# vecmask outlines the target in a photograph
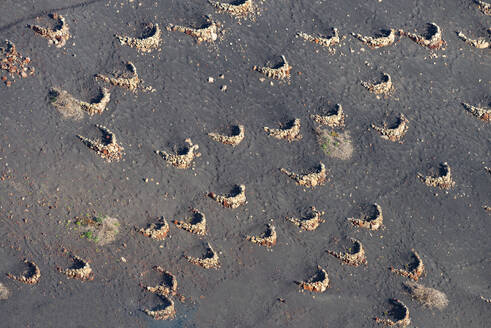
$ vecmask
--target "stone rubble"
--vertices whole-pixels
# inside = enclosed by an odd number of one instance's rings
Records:
[[[144,81],[139,78],[135,65],[131,62],[127,62],[126,67],[130,73],[123,73],[113,77],[110,77],[106,75],[100,74],[95,75],[96,80],[99,80],[117,87],[125,88],[133,92],[135,92],[139,89],[145,92],[155,92],[154,88],[150,86],[144,87]]]
[[[394,305],[402,310],[403,317],[395,321],[388,319],[375,318],[375,321],[386,326],[390,326],[405,327],[410,325],[411,324],[411,320],[409,314],[409,310],[405,304],[401,301],[397,299],[393,299],[391,300]]]
[[[341,128],[345,126],[345,115],[341,104],[337,104],[336,103],[334,112],[330,113],[327,115],[323,115],[315,114],[311,115],[311,119],[315,121],[317,123],[321,125],[326,125],[332,127],[337,127]]]
[[[40,269],[36,263],[32,261],[29,261],[25,258],[24,263],[26,263],[29,268],[29,269],[24,272],[20,275],[16,275],[9,273],[8,272],[7,277],[11,279],[16,280],[25,284],[33,285],[38,283],[40,279],[41,275]]]
[[[260,236],[247,236],[246,239],[256,244],[270,248],[276,245],[277,239],[277,233],[275,228],[273,224],[268,224],[267,226],[267,230]]]
[[[327,171],[324,164],[321,161],[319,171],[314,173],[304,174],[300,175],[289,171],[283,168],[280,169],[281,172],[285,174],[292,179],[299,185],[311,188],[322,185],[326,182],[327,178]]]
[[[137,38],[126,36],[116,35],[116,37],[120,42],[121,45],[129,46],[130,47],[135,48],[144,53],[147,53],[159,47],[161,43],[161,30],[158,24],[153,24],[151,23],[147,25],[146,30],[142,38]]]
[[[167,236],[169,232],[170,228],[170,227],[167,221],[164,217],[161,217],[157,223],[151,223],[146,229],[142,228],[138,230],[141,233],[145,236],[153,239],[160,240],[164,240]]]
[[[311,212],[307,217],[299,219],[299,218],[292,217],[288,217],[287,220],[291,222],[303,230],[308,231],[313,231],[317,229],[321,223],[325,222],[325,220],[321,219],[322,215],[326,214],[322,211],[318,211],[315,207],[311,207]]]
[[[218,195],[212,192],[209,193],[208,196],[225,207],[234,209],[246,203],[246,197],[245,192],[246,188],[243,184],[237,186],[237,193],[233,195],[226,196]]]
[[[36,25],[28,25],[26,26],[34,31],[34,32],[47,39],[50,44],[54,44],[58,48],[65,46],[67,40],[71,37],[68,26],[66,22],[64,17],[56,13],[54,13],[49,15],[50,18],[56,21],[56,25],[53,29],[43,27]]]
[[[479,9],[482,13],[486,15],[491,16],[491,3],[488,3],[481,0],[474,0],[476,4],[477,4]]]
[[[302,135],[300,133],[300,119],[296,118],[293,122],[289,122],[289,127],[278,129],[271,128],[267,127],[264,127],[264,131],[269,134],[268,135],[277,139],[283,139],[289,141],[287,142],[297,141],[302,139]]]
[[[286,59],[284,55],[281,56],[282,60],[282,64],[275,68],[267,67],[261,67],[255,66],[254,65],[253,70],[257,71],[270,78],[272,78],[278,80],[286,80],[290,79],[292,66],[290,66]]]
[[[77,136],[86,146],[95,151],[100,156],[108,162],[116,162],[120,161],[123,155],[124,148],[117,143],[116,138],[113,132],[106,127],[101,125],[96,124],[95,126],[101,130],[103,134],[102,142],[94,140],[78,135]]]
[[[398,119],[398,122],[396,126],[392,128],[388,128],[386,122],[384,122],[382,127],[377,126],[372,123],[372,128],[381,134],[381,138],[395,142],[402,142],[400,141],[407,132],[408,128],[408,119],[401,113]]]
[[[219,259],[218,255],[213,249],[209,243],[207,243],[207,249],[205,254],[203,258],[198,258],[189,256],[185,256],[186,260],[191,263],[202,267],[206,269],[219,269],[221,265],[219,261]]]
[[[440,27],[435,23],[428,23],[429,27],[429,31],[432,32],[428,37],[409,32],[404,32],[406,31],[400,30],[399,32],[401,36],[406,36],[412,40],[420,45],[428,48],[434,50],[440,49],[441,47],[445,46],[446,42],[442,38],[442,32]]]
[[[463,40],[466,44],[470,45],[478,49],[482,49],[491,48],[491,42],[483,38],[473,39],[470,38],[463,34],[462,32],[458,32],[457,34],[459,38]]]
[[[149,286],[145,287],[146,290],[157,295],[162,296],[175,296],[177,293],[177,279],[173,274],[159,266],[155,266],[154,269],[159,272],[163,274],[164,278],[162,283],[154,287]]]
[[[361,84],[367,89],[371,92],[375,94],[383,94],[387,95],[391,93],[394,89],[391,77],[388,73],[383,73],[383,79],[381,82],[377,83],[366,82],[362,81]]]
[[[333,35],[329,37],[327,37],[319,35],[312,35],[302,32],[298,32],[296,36],[305,40],[309,42],[317,44],[328,48],[328,51],[332,54],[336,53],[335,52],[335,48],[333,47],[340,43],[340,41],[344,39],[345,37],[340,38],[339,33],[337,28],[333,28]]]
[[[0,47],[0,69],[6,71],[9,76],[5,75],[1,75],[0,80],[8,87],[10,87],[16,75],[17,77],[24,78],[34,75],[35,69],[31,66],[27,65],[32,61],[29,57],[24,57],[18,52],[16,47],[14,43],[8,40],[5,40],[6,47]],[[10,77],[10,81],[8,77],[8,76]]]
[[[373,206],[374,206],[376,211],[374,216],[370,217],[365,216],[359,219],[357,218],[348,218],[348,219],[353,225],[371,230],[377,230],[384,227],[383,224],[383,218],[382,209],[380,205],[374,202]]]
[[[424,176],[418,172],[418,178],[428,186],[434,187],[438,187],[441,189],[449,189],[455,186],[455,183],[452,178],[451,171],[450,167],[447,162],[441,163],[440,171],[442,175],[436,177],[430,176]]]
[[[74,264],[71,268],[65,269],[57,268],[59,272],[63,273],[70,278],[84,281],[93,280],[94,276],[92,269],[89,263],[81,258],[77,256],[72,256],[73,262],[74,260]]]
[[[391,45],[395,42],[396,33],[395,29],[390,29],[388,35],[380,37],[374,37],[364,36],[360,34],[354,33],[352,33],[352,36],[356,38],[365,44],[370,48],[372,49],[376,49],[387,46]]]
[[[185,221],[181,221],[175,220],[174,223],[175,224],[177,228],[187,231],[191,232],[191,233],[203,236],[207,234],[207,224],[206,217],[203,213],[196,209],[193,209],[192,211],[194,215],[190,223]]]
[[[359,240],[353,238],[349,238],[354,244],[352,251],[344,253],[340,253],[333,251],[329,250],[326,252],[342,261],[342,263],[354,266],[367,265],[367,261],[365,256],[365,252],[363,246]]]
[[[176,312],[174,302],[172,299],[165,296],[160,297],[164,300],[166,304],[162,309],[158,310],[154,310],[144,309],[143,311],[148,315],[152,317],[156,320],[171,320],[175,318]]]
[[[203,27],[199,28],[195,28],[178,25],[170,24],[165,28],[169,31],[175,31],[184,33],[191,36],[195,38],[198,44],[202,42],[207,42],[211,43],[217,40],[218,36],[218,29],[220,28],[220,24],[217,23],[207,17],[206,19],[207,23]]]
[[[318,272],[312,277],[309,280],[305,281],[300,281],[296,283],[304,290],[320,293],[325,292],[330,286],[330,282],[328,277],[328,273],[322,267],[318,265],[317,268]]]
[[[252,0],[241,0],[240,2],[236,1],[232,3],[225,3],[216,1],[208,0],[209,3],[220,13],[226,13],[237,18],[245,18],[255,13],[255,7]]]
[[[238,145],[244,138],[245,134],[245,129],[243,125],[238,125],[233,127],[236,131],[235,133],[230,136],[228,136],[220,134],[214,132],[208,133],[208,136],[213,140],[224,144],[231,145],[234,147]]]
[[[488,108],[473,106],[467,103],[462,103],[462,104],[467,111],[468,111],[476,117],[486,122],[491,122],[491,108]]]
[[[392,267],[390,267],[390,271],[397,274],[415,281],[419,281],[418,280],[424,272],[425,268],[422,260],[418,253],[413,249],[411,249],[413,255],[417,262],[413,265],[413,269],[409,271],[402,269],[396,269]]]
[[[201,153],[198,152],[199,146],[192,143],[191,139],[187,138],[185,141],[187,147],[183,154],[176,154],[178,153],[172,154],[165,151],[157,150],[154,152],[159,155],[168,163],[179,169],[186,169],[190,167],[194,159],[201,156]]]

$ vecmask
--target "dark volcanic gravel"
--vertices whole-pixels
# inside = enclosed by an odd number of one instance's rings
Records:
[[[30,57],[34,75],[0,87],[0,281],[10,292],[8,300],[0,300],[0,327],[377,327],[373,318],[391,309],[390,299],[398,298],[408,306],[414,327],[484,327],[491,322],[490,305],[479,297],[491,298],[491,242],[490,215],[482,206],[491,206],[491,174],[484,169],[491,166],[491,126],[466,112],[461,102],[489,107],[491,66],[490,49],[476,50],[458,38],[456,30],[472,37],[489,37],[490,18],[479,11],[473,0],[353,0],[349,1],[279,0],[254,1],[262,11],[255,21],[237,19],[216,12],[205,0],[149,0],[65,1],[4,0],[0,2],[0,39],[14,41],[21,56]],[[49,89],[55,86],[86,102],[99,95],[101,85],[93,75],[124,72],[126,61],[132,61],[145,85],[154,87],[155,92],[133,92],[113,86],[107,112],[78,120],[67,120],[50,104]],[[309,116],[332,110],[337,102],[342,105],[355,151],[349,161],[329,157],[316,142],[315,123]],[[389,271],[388,267],[402,268],[411,262],[412,247],[420,254],[427,270],[420,283],[447,293],[449,304],[443,311],[427,309],[412,299],[403,289],[404,278]],[[349,34],[374,35],[389,27],[423,34],[431,21],[442,27],[446,48],[432,51],[406,38],[397,38],[392,46],[371,50]],[[163,276],[151,268],[158,265],[175,274],[178,281],[178,293],[186,297],[184,304],[175,297],[176,317],[173,321],[155,321],[141,310],[164,304],[160,298],[141,287],[159,284]],[[121,224],[115,242],[102,246],[82,236],[74,218],[106,216],[117,218]],[[126,153],[120,162],[107,163],[75,136],[101,137],[95,124],[102,124],[112,130]],[[222,24],[225,34],[213,44],[198,44],[188,34],[166,31],[167,24],[201,25],[206,14]],[[72,36],[63,48],[57,48],[25,26],[50,23],[47,14],[55,12],[65,17]],[[140,36],[146,23],[158,23],[162,30],[161,50],[145,54],[120,44],[115,35]],[[192,169],[181,170],[168,165],[155,151],[184,147],[186,137],[199,146],[200,157],[195,159]],[[280,172],[280,167],[301,174],[316,168],[321,161],[329,169],[327,184],[306,190]],[[356,267],[343,265],[326,250],[347,251],[350,236],[362,241],[369,265]],[[85,282],[67,278],[55,269],[72,265],[69,253],[89,260],[96,279]],[[370,124],[394,123],[401,112],[410,122],[402,143],[383,140]],[[208,233],[204,238],[178,229],[170,222],[191,217],[190,207],[206,214]],[[314,273],[319,264],[328,272],[331,288],[320,294],[300,293],[296,281],[309,279]],[[383,208],[385,230],[373,231],[353,227],[347,218],[369,214],[375,202]],[[331,55],[327,49],[295,37],[297,32],[330,34],[334,26],[344,38]],[[456,186],[448,191],[426,186],[416,175],[436,175],[442,162],[449,163]],[[246,186],[247,204],[234,209],[224,208],[208,197],[206,193],[226,194],[242,183]],[[303,139],[290,142],[269,137],[262,127],[277,127],[299,117]],[[280,63],[283,54],[292,66],[290,83],[265,78],[251,67]],[[285,217],[305,217],[311,205],[326,213],[317,231],[301,231]],[[189,263],[183,256],[202,256],[208,241],[219,254],[222,268],[207,270]],[[160,241],[145,237],[136,230],[164,216],[172,227],[166,240]],[[207,132],[230,133],[232,124],[245,126],[245,139],[235,148],[209,139]],[[25,270],[24,258],[39,264],[41,279],[37,285],[26,285],[7,278],[9,272],[17,274]],[[380,81],[383,72],[390,73],[395,89],[389,97],[377,97],[362,86],[361,81]],[[273,219],[279,241],[270,251],[246,240],[246,235],[260,235]]]

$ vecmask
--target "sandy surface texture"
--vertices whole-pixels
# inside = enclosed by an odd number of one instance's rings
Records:
[[[490,104],[491,49],[474,45],[471,40],[490,41],[491,18],[485,2],[470,0],[314,0],[87,0],[2,0],[0,10],[0,327],[284,327],[381,327],[389,322],[414,327],[484,327],[491,322],[491,227],[491,145]],[[172,294],[151,293],[146,286],[171,286],[155,267],[165,268],[180,285]],[[311,230],[289,222],[292,217],[307,223],[313,207],[323,214]],[[362,244],[363,260],[352,266],[332,254],[357,258],[360,248]],[[319,288],[299,288],[298,281],[321,284]],[[13,277],[37,277],[34,285]],[[67,270],[82,270],[86,276],[66,275]],[[206,260],[206,267],[190,263],[189,259]],[[435,294],[441,306],[427,306]],[[285,138],[269,135],[274,128]],[[361,82],[373,83],[372,91]]]

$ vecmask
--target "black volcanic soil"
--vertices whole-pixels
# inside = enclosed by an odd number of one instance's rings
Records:
[[[483,327],[491,321],[490,306],[479,297],[491,298],[491,262],[490,215],[481,206],[491,206],[491,176],[483,167],[491,167],[491,127],[465,111],[460,102],[489,106],[490,99],[491,52],[473,48],[460,41],[455,32],[461,30],[467,35],[488,37],[491,18],[482,14],[471,0],[433,1],[374,0],[330,1],[295,0],[267,1],[258,4],[262,11],[255,21],[238,20],[218,13],[204,0],[35,1],[5,0],[0,2],[0,39],[10,39],[37,70],[35,75],[0,88],[0,281],[11,291],[8,300],[0,300],[1,327],[376,327],[373,318],[391,309],[389,298],[400,298],[409,308],[414,327]],[[65,120],[49,102],[49,89],[55,85],[86,101],[98,96],[100,88],[93,76],[123,70],[125,61],[133,61],[143,81],[157,90],[153,93],[134,92],[112,87],[108,112],[78,121]],[[342,104],[355,150],[347,161],[328,157],[317,143],[311,114],[331,109],[337,103]],[[427,271],[420,283],[447,293],[450,305],[442,311],[424,308],[403,291],[404,278],[389,272],[388,267],[402,268],[411,261],[411,247],[421,255]],[[404,37],[389,47],[371,50],[349,35],[353,32],[373,36],[382,29],[393,28],[424,33],[428,22],[436,22],[443,30],[446,49],[431,51]],[[151,268],[157,264],[176,275],[184,304],[175,299],[177,315],[173,321],[153,321],[141,309],[157,307],[162,301],[139,286],[155,285],[163,278]],[[73,218],[103,215],[117,217],[121,225],[115,243],[103,246],[81,237]],[[52,46],[25,26],[54,11],[66,17],[72,37],[62,49]],[[126,154],[120,163],[107,163],[76,138],[76,134],[99,139],[100,133],[94,124],[106,125],[115,133]],[[225,26],[224,38],[212,45],[198,44],[188,35],[164,30],[168,23],[187,25],[203,23],[203,15],[210,15]],[[149,21],[162,26],[162,50],[143,55],[119,44],[114,34],[138,36]],[[187,137],[200,146],[201,157],[196,159],[192,169],[180,170],[168,165],[154,151],[183,146]],[[325,185],[306,191],[280,172],[281,167],[300,173],[313,169],[322,161],[329,170],[329,180]],[[403,145],[384,140],[370,126],[395,117],[402,112],[410,121]],[[359,239],[365,247],[368,267],[343,266],[325,250],[345,251],[350,236]],[[373,202],[382,205],[385,230],[372,232],[352,227],[346,218],[361,215]],[[55,269],[72,265],[65,250],[91,261],[96,279],[86,282],[68,279]],[[190,216],[189,208],[197,208],[207,216],[208,235],[204,238],[176,229],[170,221]],[[328,50],[294,37],[298,31],[329,34],[334,26],[346,37],[331,56]],[[318,264],[327,269],[332,287],[322,294],[300,293],[294,281],[309,279]],[[274,127],[300,117],[303,139],[289,143],[266,136],[263,126]],[[292,68],[291,83],[266,80],[252,66],[278,63],[284,54]],[[437,174],[440,162],[449,162],[456,185],[448,191],[427,187],[416,176]],[[206,196],[207,192],[226,194],[237,184],[245,184],[248,203],[236,209],[224,208]],[[317,231],[301,232],[284,217],[304,215],[311,205],[327,213]],[[188,263],[182,255],[201,256],[207,241],[220,253],[221,269],[207,270]],[[8,279],[6,273],[23,271],[23,258],[35,261],[41,269],[40,283],[30,286]],[[212,141],[206,133],[217,131],[228,132],[231,125],[244,124],[246,138],[235,148]],[[390,97],[378,99],[361,86],[360,81],[378,81],[384,71],[390,74],[396,89]],[[278,244],[269,251],[244,239],[246,235],[261,233],[272,218],[278,232]],[[171,225],[169,237],[161,242],[142,236],[135,229],[156,221],[163,215]]]

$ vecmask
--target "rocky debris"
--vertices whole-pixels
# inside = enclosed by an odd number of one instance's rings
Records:
[[[287,124],[287,127],[283,128],[277,129],[266,127],[264,127],[264,131],[269,134],[268,135],[277,139],[284,139],[290,142],[302,139],[302,135],[300,133],[300,119],[297,118]]]
[[[154,269],[159,272],[162,273],[164,278],[162,283],[154,287],[146,286],[146,290],[157,295],[162,296],[175,296],[177,293],[177,279],[173,274],[159,266],[155,266]]]
[[[233,135],[229,136],[224,135],[213,132],[212,133],[208,133],[208,136],[213,140],[224,144],[231,145],[234,147],[238,145],[244,138],[245,134],[245,129],[243,125],[236,125],[238,126],[233,126]]]
[[[36,25],[28,25],[26,26],[34,31],[34,32],[47,39],[49,43],[54,45],[59,48],[65,46],[67,40],[71,37],[68,26],[66,22],[64,17],[56,13],[54,13],[49,15],[50,18],[56,21],[56,25],[52,28],[47,28]]]
[[[50,89],[49,97],[51,105],[54,106],[64,117],[79,119],[84,115],[80,112],[85,112],[91,116],[97,114],[101,114],[105,111],[110,99],[110,92],[108,88],[101,88],[101,94],[98,100],[90,103],[79,100],[74,97],[66,91],[54,87]]]
[[[462,104],[467,111],[468,111],[476,117],[486,122],[491,122],[491,108],[488,108],[473,106],[467,103],[462,103]]]
[[[418,283],[409,281],[404,283],[405,288],[412,298],[422,304],[428,308],[436,308],[442,311],[448,304],[448,300],[446,294],[433,288],[426,287]]]
[[[311,188],[322,185],[326,182],[327,178],[327,171],[324,164],[321,162],[318,172],[311,173],[307,174],[302,174],[300,175],[289,171],[283,168],[280,169],[280,171],[288,176],[292,179],[299,185]]]
[[[270,248],[276,245],[277,239],[277,233],[275,228],[273,224],[268,224],[267,226],[267,230],[260,236],[248,236],[245,238],[253,243]]]
[[[360,34],[355,33],[351,33],[353,37],[357,38],[359,40],[372,49],[376,49],[387,46],[391,45],[395,42],[396,33],[395,29],[391,29],[383,32],[388,32],[387,35],[378,37],[374,37],[364,36]]]
[[[203,258],[197,258],[189,256],[185,256],[185,257],[188,261],[189,262],[193,264],[198,265],[206,269],[216,269],[220,268],[221,264],[220,264],[218,255],[213,249],[209,243],[207,243],[207,249],[205,254]]]
[[[126,36],[116,35],[116,37],[120,42],[121,45],[125,45],[130,47],[135,48],[144,53],[147,53],[159,47],[161,42],[161,30],[158,24],[149,23],[146,27],[144,34],[141,38],[137,38]]]
[[[386,326],[390,326],[405,327],[409,325],[410,325],[411,321],[409,315],[409,310],[405,304],[401,301],[397,299],[392,299],[391,302],[395,307],[395,309],[391,311],[393,314],[397,316],[396,322],[390,319],[387,319],[375,318],[375,321]]]
[[[339,127],[341,128],[345,126],[345,117],[343,109],[341,104],[336,104],[335,107],[334,111],[330,113],[327,114],[329,115],[321,115],[317,114],[311,115],[311,119],[315,121],[317,123],[321,125],[326,125],[334,128],[335,127]]]
[[[173,274],[159,266],[155,266],[154,269],[159,272],[163,274],[163,281],[158,285],[154,287],[146,286],[145,289],[150,292],[159,296],[163,300],[163,304],[154,310],[146,309],[143,310],[146,314],[152,317],[156,320],[171,320],[175,318],[176,312],[174,302],[170,296],[177,296],[177,279]]]
[[[338,44],[341,40],[345,38],[345,37],[340,38],[339,33],[337,28],[333,28],[333,35],[329,37],[327,37],[319,35],[312,35],[302,32],[298,32],[296,36],[305,40],[328,48],[328,51],[332,54],[336,53],[335,52],[334,46]]]
[[[297,284],[304,290],[321,293],[327,291],[325,290],[331,286],[329,286],[330,280],[329,282],[328,274],[322,267],[318,265],[317,268],[317,273],[307,281],[298,281]]]
[[[34,74],[35,70],[32,66],[28,66],[31,61],[29,57],[24,57],[19,53],[17,52],[15,44],[8,40],[5,40],[6,47],[0,47],[0,69],[6,71],[10,77],[10,81],[7,75],[1,75],[0,80],[8,87],[10,87],[16,75],[21,78],[25,78]]]
[[[152,317],[156,320],[171,320],[175,318],[176,312],[174,302],[172,299],[165,296],[161,296],[161,297],[164,302],[161,309],[157,309],[153,310],[146,309],[142,310],[148,315]]]
[[[226,13],[237,18],[245,18],[255,13],[255,7],[252,0],[242,0],[236,1],[232,3],[224,3],[216,1],[208,0],[209,4],[216,8],[219,13]]]
[[[442,32],[440,27],[435,23],[428,23],[429,28],[428,30],[429,34],[427,37],[410,32],[406,32],[402,30],[399,31],[401,36],[406,36],[412,40],[420,45],[428,48],[437,50],[444,46],[445,46],[446,42],[442,38]]]
[[[383,218],[382,209],[380,205],[376,203],[372,204],[375,208],[375,214],[372,216],[364,216],[358,219],[359,218],[348,218],[348,219],[353,225],[371,230],[377,230],[384,227],[383,224]]]
[[[440,175],[435,177],[433,176],[424,176],[418,172],[418,178],[428,186],[434,187],[438,187],[441,189],[449,189],[455,186],[455,182],[452,180],[451,171],[450,167],[446,161],[440,165]]]
[[[394,89],[391,77],[388,73],[383,73],[383,78],[381,82],[377,83],[366,82],[362,81],[361,84],[367,89],[371,92],[375,94],[382,94],[387,95],[391,93]]]
[[[195,38],[198,44],[202,42],[213,42],[217,40],[218,36],[218,30],[220,27],[219,23],[214,22],[214,21],[207,17],[206,22],[202,27],[198,28],[189,27],[178,25],[169,24],[166,28],[169,31],[175,31],[184,33],[191,36]]]
[[[481,0],[474,0],[476,4],[477,4],[479,9],[482,13],[486,15],[491,16],[491,4],[483,1]]]
[[[491,303],[491,298],[486,298],[482,296],[480,296],[480,299],[487,303]]]
[[[91,149],[97,152],[97,154],[108,162],[118,161],[122,159],[124,148],[117,143],[116,138],[113,132],[106,127],[102,125],[96,124],[95,126],[101,130],[103,134],[102,142],[84,137],[80,135],[77,135],[78,138]]]
[[[10,292],[4,284],[0,282],[0,300],[7,300],[10,294]]]
[[[466,44],[470,45],[478,49],[482,49],[491,48],[491,42],[481,37],[481,38],[476,39],[472,39],[466,36],[461,32],[457,32],[458,37],[463,40]]]
[[[153,223],[149,224],[147,228],[142,228],[138,230],[141,233],[145,236],[153,239],[160,240],[164,240],[167,236],[170,229],[170,227],[168,223],[164,217],[161,217],[157,223]]]
[[[419,281],[418,280],[424,272],[424,265],[421,258],[417,252],[413,249],[411,249],[413,255],[416,260],[416,262],[410,266],[413,268],[410,271],[402,269],[396,269],[392,267],[390,267],[390,271],[397,274],[415,281]]]
[[[177,228],[188,231],[195,234],[205,236],[207,233],[206,229],[207,225],[206,217],[203,213],[196,209],[193,209],[192,211],[194,215],[190,223],[183,221],[179,221],[175,220],[174,223],[175,224]]]
[[[26,260],[25,258],[24,263],[28,266],[28,270],[24,271],[21,275],[16,275],[9,273],[6,275],[11,279],[13,279],[23,283],[33,285],[38,283],[41,276],[41,274],[40,270],[38,266],[35,262]]]
[[[408,129],[408,119],[401,113],[395,126],[389,128],[386,122],[384,122],[382,127],[377,126],[373,124],[371,125],[373,129],[380,133],[382,138],[394,142],[399,142],[406,133]]]
[[[245,185],[240,185],[236,186],[236,187],[232,194],[228,196],[218,195],[212,192],[209,193],[208,196],[213,199],[217,202],[221,204],[225,207],[234,209],[246,203],[246,197],[245,192],[246,188]]]
[[[57,267],[58,271],[64,274],[68,277],[73,279],[77,279],[82,281],[93,280],[94,276],[92,269],[89,263],[81,258],[77,256],[72,256],[74,264],[71,268],[65,269]]]
[[[255,66],[254,65],[253,70],[257,71],[270,78],[281,80],[289,79],[291,75],[291,72],[292,66],[289,65],[284,55],[281,56],[282,60],[282,63],[272,68],[270,67],[261,67]]]
[[[352,266],[367,265],[367,261],[365,256],[365,252],[363,246],[359,240],[352,238],[349,239],[354,243],[354,245],[349,252],[344,253],[340,253],[329,250],[326,252],[339,259],[344,263]]]
[[[185,149],[177,153],[172,154],[165,151],[157,150],[154,152],[159,155],[168,163],[179,169],[186,169],[191,166],[194,159],[201,156],[201,153],[198,152],[199,146],[192,143],[191,139],[187,138],[184,142],[188,145]]]
[[[323,152],[331,157],[337,158],[343,160],[347,160],[351,158],[354,149],[349,131],[345,131],[341,133],[328,129],[324,129],[317,127],[315,130],[317,138],[317,142],[321,148]]]
[[[288,217],[287,220],[291,222],[302,229],[302,230],[309,231],[313,231],[317,229],[321,222],[322,223],[326,221],[321,219],[321,216],[325,214],[323,211],[318,211],[315,207],[311,207],[311,211],[307,216],[307,217],[299,219],[299,218],[292,217]]]
[[[139,78],[135,65],[131,62],[127,62],[126,67],[129,72],[118,74],[113,77],[110,77],[106,75],[100,74],[95,75],[96,80],[100,80],[111,85],[119,87],[128,89],[133,92],[135,92],[139,89],[145,92],[156,92],[151,86],[144,87],[144,81]]]

